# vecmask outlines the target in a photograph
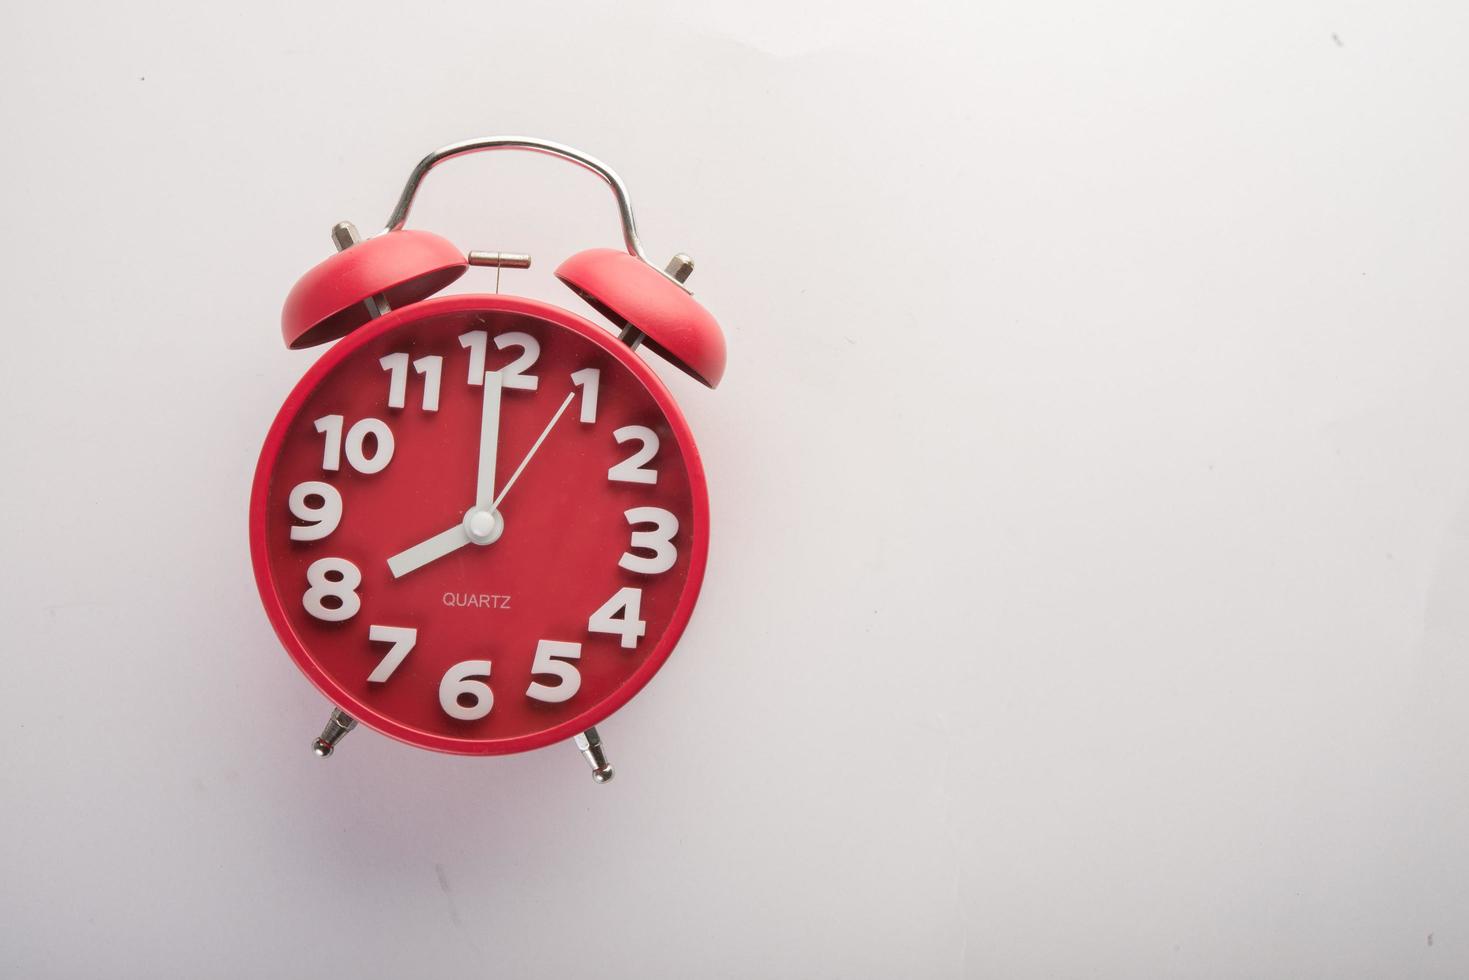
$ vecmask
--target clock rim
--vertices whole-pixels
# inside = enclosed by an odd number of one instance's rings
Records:
[[[504,294],[457,294],[427,299],[392,311],[352,332],[327,349],[291,390],[272,423],[257,461],[250,502],[249,533],[253,570],[261,601],[280,641],[296,665],[328,700],[367,727],[412,746],[462,755],[501,755],[528,751],[569,739],[606,719],[640,692],[668,659],[686,628],[701,590],[707,558],[709,514],[706,479],[691,429],[669,390],[649,365],[606,329],[570,311],[539,300]],[[268,558],[267,524],[268,489],[290,425],[320,383],[354,352],[384,334],[422,316],[459,312],[511,312],[535,317],[580,334],[616,358],[644,385],[666,418],[680,448],[688,475],[693,516],[690,558],[683,589],[659,643],[632,674],[610,694],[569,719],[543,731],[501,739],[461,738],[422,731],[375,709],[344,689],[318,664],[292,626],[275,585]]]

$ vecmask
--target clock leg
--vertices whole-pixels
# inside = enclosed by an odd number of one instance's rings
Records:
[[[595,727],[592,727],[574,737],[574,742],[592,769],[593,778],[598,784],[610,781],[614,775],[614,770],[607,760],[601,738]]]
[[[313,743],[313,750],[318,757],[327,758],[332,754],[337,743],[358,725],[357,721],[339,708],[334,708],[321,734]]]

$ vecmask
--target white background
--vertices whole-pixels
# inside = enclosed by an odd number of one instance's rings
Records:
[[[0,974],[9,977],[750,976],[1445,977],[1469,974],[1469,19],[1461,3],[721,4],[10,4],[0,24],[3,546],[0,591]],[[278,307],[296,277],[327,254],[335,220],[379,228],[414,161],[440,143],[495,133],[541,134],[600,155],[627,179],[649,248],[695,255],[694,288],[729,333],[728,382],[711,393],[661,365],[706,454],[716,521],[705,593],[680,649],[646,692],[602,727],[619,777],[599,788],[569,745],[491,761],[425,754],[361,729],[325,764],[308,752],[328,707],[282,652],[255,597],[245,538],[249,482],[267,423],[314,355],[280,345]],[[618,241],[610,195],[589,175],[548,159],[500,154],[458,161],[432,176],[411,221],[469,248],[531,251],[538,263],[505,286],[585,310],[549,273],[571,251]]]

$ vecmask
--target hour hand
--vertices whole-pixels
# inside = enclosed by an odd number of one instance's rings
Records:
[[[398,578],[469,544],[488,545],[499,539],[504,529],[504,521],[496,510],[475,506],[467,513],[461,523],[401,552],[390,557],[387,562],[394,577]]]
[[[469,544],[471,540],[469,534],[464,525],[460,524],[390,557],[387,562],[390,570],[396,579],[437,559],[445,556]]]

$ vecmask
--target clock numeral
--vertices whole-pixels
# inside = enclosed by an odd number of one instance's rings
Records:
[[[457,337],[461,345],[470,351],[468,374],[468,384],[475,386],[482,385],[485,372],[485,364],[487,333],[483,330],[473,330]]]
[[[524,390],[537,390],[538,378],[525,372],[540,358],[540,343],[528,333],[513,331],[497,335],[495,339],[496,349],[503,350],[508,347],[519,347],[523,353],[502,370],[504,388]],[[470,350],[468,384],[475,386],[482,386],[485,369],[488,333],[483,330],[468,331],[458,337],[461,346]]]
[[[585,368],[570,374],[573,384],[582,387],[579,421],[584,424],[594,424],[596,420],[600,378],[600,370],[596,368]]]
[[[329,471],[336,471],[340,469],[343,415],[328,415],[317,419],[314,424],[316,431],[324,435],[324,444],[322,468]]]
[[[393,409],[404,409],[405,402],[409,356],[405,351],[384,356],[378,361],[383,369],[390,372],[387,406]]]
[[[416,373],[424,376],[424,391],[421,406],[425,412],[437,412],[439,405],[440,386],[443,358],[439,355],[430,355],[413,360],[413,367]]]
[[[369,683],[382,683],[388,680],[416,644],[417,631],[413,628],[376,625],[371,625],[369,629],[369,641],[374,642],[385,642],[392,645],[377,666],[369,675],[367,679]]]
[[[660,443],[657,434],[651,429],[644,426],[630,425],[615,430],[613,436],[618,444],[636,440],[641,444],[639,449],[627,459],[615,465],[608,470],[608,479],[614,481],[647,484],[656,484],[658,472],[644,465],[652,460],[658,451]]]
[[[343,452],[352,468],[363,474],[375,474],[385,468],[391,460],[394,450],[394,440],[391,431],[384,421],[374,418],[361,419],[347,431],[345,441],[342,436],[344,417],[340,415],[328,415],[315,420],[315,430],[324,435],[323,470],[339,471]],[[370,435],[374,441],[372,455],[366,454],[366,440]]]
[[[625,511],[625,517],[632,527],[642,524],[654,524],[656,529],[649,531],[632,530],[630,545],[632,549],[643,549],[654,552],[651,556],[636,555],[630,550],[624,553],[619,561],[619,566],[626,570],[643,574],[657,574],[668,571],[674,564],[678,553],[671,540],[679,529],[679,523],[675,515],[665,509],[656,507],[637,507]]]
[[[326,557],[313,562],[307,569],[306,576],[309,587],[302,597],[303,606],[309,614],[318,619],[329,622],[338,622],[348,620],[360,610],[361,601],[355,590],[361,585],[361,573],[351,561],[337,557]],[[323,601],[330,598],[335,600],[335,604],[329,606]]]
[[[491,662],[487,660],[471,660],[458,663],[448,669],[439,686],[439,701],[444,712],[455,719],[467,721],[479,720],[489,714],[493,706],[494,699],[492,690],[484,681],[473,679],[477,677],[489,678],[491,671]],[[466,698],[471,700],[469,704],[463,703]]]
[[[292,540],[305,541],[319,540],[328,536],[338,527],[343,513],[343,503],[339,492],[330,484],[317,481],[304,481],[293,488],[289,495],[288,502],[290,513],[298,519],[310,523],[291,526],[289,535]],[[317,498],[322,502],[314,507],[310,502],[312,498]]]
[[[538,378],[524,373],[538,360],[540,353],[540,344],[535,338],[525,332],[509,332],[495,336],[495,346],[501,350],[513,345],[522,349],[522,354],[502,370],[504,387],[513,389],[536,390],[538,386]]]
[[[389,388],[387,407],[394,409],[405,408],[407,389],[407,374],[409,363],[409,354],[400,352],[387,355],[381,358],[379,362],[383,369],[389,372]],[[442,356],[433,355],[420,358],[412,362],[415,372],[425,376],[424,389],[422,399],[422,410],[432,412],[438,408]]]
[[[575,665],[566,661],[579,659],[581,655],[581,644],[572,642],[544,640],[539,640],[531,670],[532,675],[552,675],[560,680],[555,684],[546,684],[536,681],[531,682],[526,692],[528,697],[547,703],[562,703],[574,696],[580,688],[581,678],[579,671]]]
[[[646,624],[640,618],[641,589],[625,586],[589,617],[588,632],[608,633],[619,636],[621,646],[625,649],[633,649],[646,631]]]

